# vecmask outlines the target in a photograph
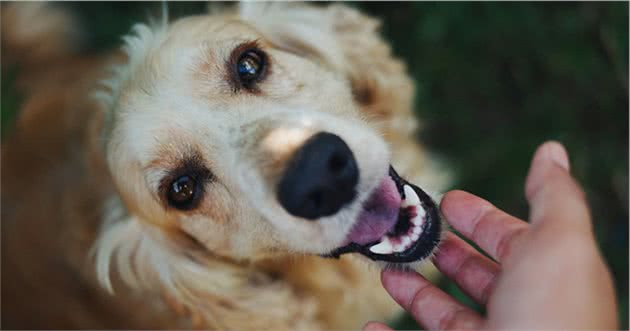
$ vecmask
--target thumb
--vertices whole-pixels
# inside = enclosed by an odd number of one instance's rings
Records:
[[[543,144],[535,152],[526,182],[526,196],[530,206],[530,221],[533,226],[550,226],[554,224],[564,227],[581,229],[590,228],[590,217],[583,191],[571,176],[569,172],[569,162],[568,155],[564,147],[558,142],[551,141]]]

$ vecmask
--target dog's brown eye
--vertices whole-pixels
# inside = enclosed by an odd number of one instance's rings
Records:
[[[168,200],[169,204],[176,208],[181,209],[189,209],[193,204],[196,198],[198,189],[197,186],[197,182],[192,176],[184,175],[174,180],[170,185],[167,195]]]
[[[240,82],[240,83],[246,87],[250,86],[261,78],[265,70],[266,63],[264,54],[258,50],[254,49],[245,51],[239,58],[237,62],[237,68],[236,68]]]

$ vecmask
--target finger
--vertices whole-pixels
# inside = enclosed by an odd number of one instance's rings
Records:
[[[363,331],[391,331],[393,330],[384,324],[379,322],[370,321],[363,327]]]
[[[513,244],[519,237],[527,231],[528,227],[527,223],[500,210],[487,201],[469,193],[462,191],[450,191],[444,197],[441,203],[441,210],[448,222],[463,235],[473,241],[493,258],[498,261],[503,261],[509,254],[512,249]]]
[[[526,183],[526,196],[530,204],[530,220],[533,226],[541,226],[554,227],[558,229],[567,230],[590,231],[590,217],[583,191],[568,172],[569,164],[567,153],[563,146],[556,142],[547,142],[539,147],[534,155]],[[544,225],[540,223],[550,223]]]
[[[395,301],[411,314],[424,328],[433,330],[437,329],[441,330],[450,329],[478,329],[481,325],[483,321],[481,317],[469,308],[466,307],[436,287],[419,274],[412,272],[405,272],[390,270],[385,270],[382,274],[382,281],[385,288]]]
[[[499,265],[480,253],[463,240],[452,233],[448,233],[446,237],[441,243],[434,259],[435,266],[449,278],[455,281],[458,286],[475,301],[484,306],[494,286],[496,278],[500,270]]]

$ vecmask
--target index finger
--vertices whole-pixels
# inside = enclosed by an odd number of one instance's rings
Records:
[[[455,190],[447,193],[444,197],[440,207],[445,217],[450,224],[463,235],[474,242],[493,258],[498,261],[502,261],[510,253],[512,243],[516,241],[518,237],[525,233],[529,227],[527,223],[500,210],[487,201],[470,193]]]

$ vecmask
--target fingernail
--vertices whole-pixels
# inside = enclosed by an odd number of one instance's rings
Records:
[[[554,163],[567,171],[571,170],[570,169],[570,164],[567,151],[562,144],[556,141],[551,141],[544,143],[542,147],[543,151],[543,155]]]

